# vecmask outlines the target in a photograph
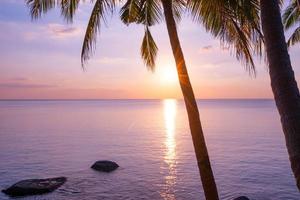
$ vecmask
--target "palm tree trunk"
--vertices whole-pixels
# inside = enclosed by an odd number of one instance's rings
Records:
[[[196,156],[199,170],[205,195],[207,200],[219,200],[218,196],[217,189],[211,167],[206,145],[200,120],[199,113],[196,102],[193,90],[189,79],[188,72],[186,66],[184,56],[181,47],[177,32],[176,24],[173,16],[172,5],[172,0],[162,0],[162,1],[167,28],[172,49],[176,64],[179,80],[185,103],[188,115],[189,124]]]
[[[300,190],[300,98],[299,91],[290,60],[285,39],[278,0],[260,0],[261,12],[261,17],[262,27],[265,39],[265,45],[269,66],[269,72],[271,81],[271,85],[275,100],[281,119],[282,126],[285,137],[286,143],[292,170],[296,179],[298,189]]]

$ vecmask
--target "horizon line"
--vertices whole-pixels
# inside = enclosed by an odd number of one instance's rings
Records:
[[[37,98],[32,98],[8,99],[1,99],[0,97],[0,101],[101,101],[106,100],[104,101],[115,100],[163,100],[167,99],[184,100],[183,98],[85,98],[81,99],[77,98]],[[275,100],[272,98],[196,98],[196,100]]]

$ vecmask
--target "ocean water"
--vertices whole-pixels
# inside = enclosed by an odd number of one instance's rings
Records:
[[[82,101],[0,101],[0,189],[4,189],[18,180],[32,178],[44,178],[56,176],[65,176],[69,179],[62,187],[50,194],[20,198],[26,200],[53,200],[136,199],[185,199],[204,199],[203,192],[193,150],[192,142],[188,126],[187,115],[182,100],[116,100]],[[216,181],[221,199],[231,199],[241,195],[245,195],[254,200],[293,200],[300,199],[290,167],[284,139],[281,129],[279,117],[273,100],[199,100],[198,105],[211,161]],[[94,171],[90,168],[94,161],[103,159],[115,161],[121,166],[116,171],[107,174]],[[1,193],[0,199],[11,199]]]

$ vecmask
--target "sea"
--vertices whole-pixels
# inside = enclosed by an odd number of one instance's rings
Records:
[[[0,100],[0,190],[8,187],[16,182],[24,179],[58,177],[63,176],[67,177],[67,182],[52,193],[42,195],[17,198],[19,200],[92,200],[108,199],[117,200],[130,199],[171,200],[180,199],[184,200],[205,199],[192,143],[185,106],[183,100],[169,99],[160,100]],[[291,170],[279,116],[274,101],[266,99],[227,99],[223,100],[197,100],[198,107],[214,175],[220,198],[226,200],[231,200],[239,196],[246,196],[252,200],[299,200],[300,196]],[[98,172],[90,168],[93,163],[98,160],[110,160],[118,163],[120,167],[111,173]],[[13,199],[0,192],[0,200]]]

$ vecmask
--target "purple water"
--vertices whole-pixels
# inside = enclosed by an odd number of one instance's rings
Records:
[[[104,199],[203,199],[203,192],[196,163],[184,105],[181,100],[100,100],[98,101],[0,101],[0,189],[6,188],[18,180],[30,178],[41,178],[57,176],[68,176],[68,181],[62,187],[50,194],[31,197],[20,198],[26,200],[41,199],[46,200],[79,199],[83,200]],[[240,195],[245,195],[254,200],[295,199],[300,199],[290,168],[284,140],[277,111],[273,101],[269,100],[199,100],[198,104],[212,164],[221,199],[231,199]],[[122,167],[109,174],[93,171],[90,167],[95,160],[109,159],[117,162]],[[11,199],[1,193],[0,199]]]

